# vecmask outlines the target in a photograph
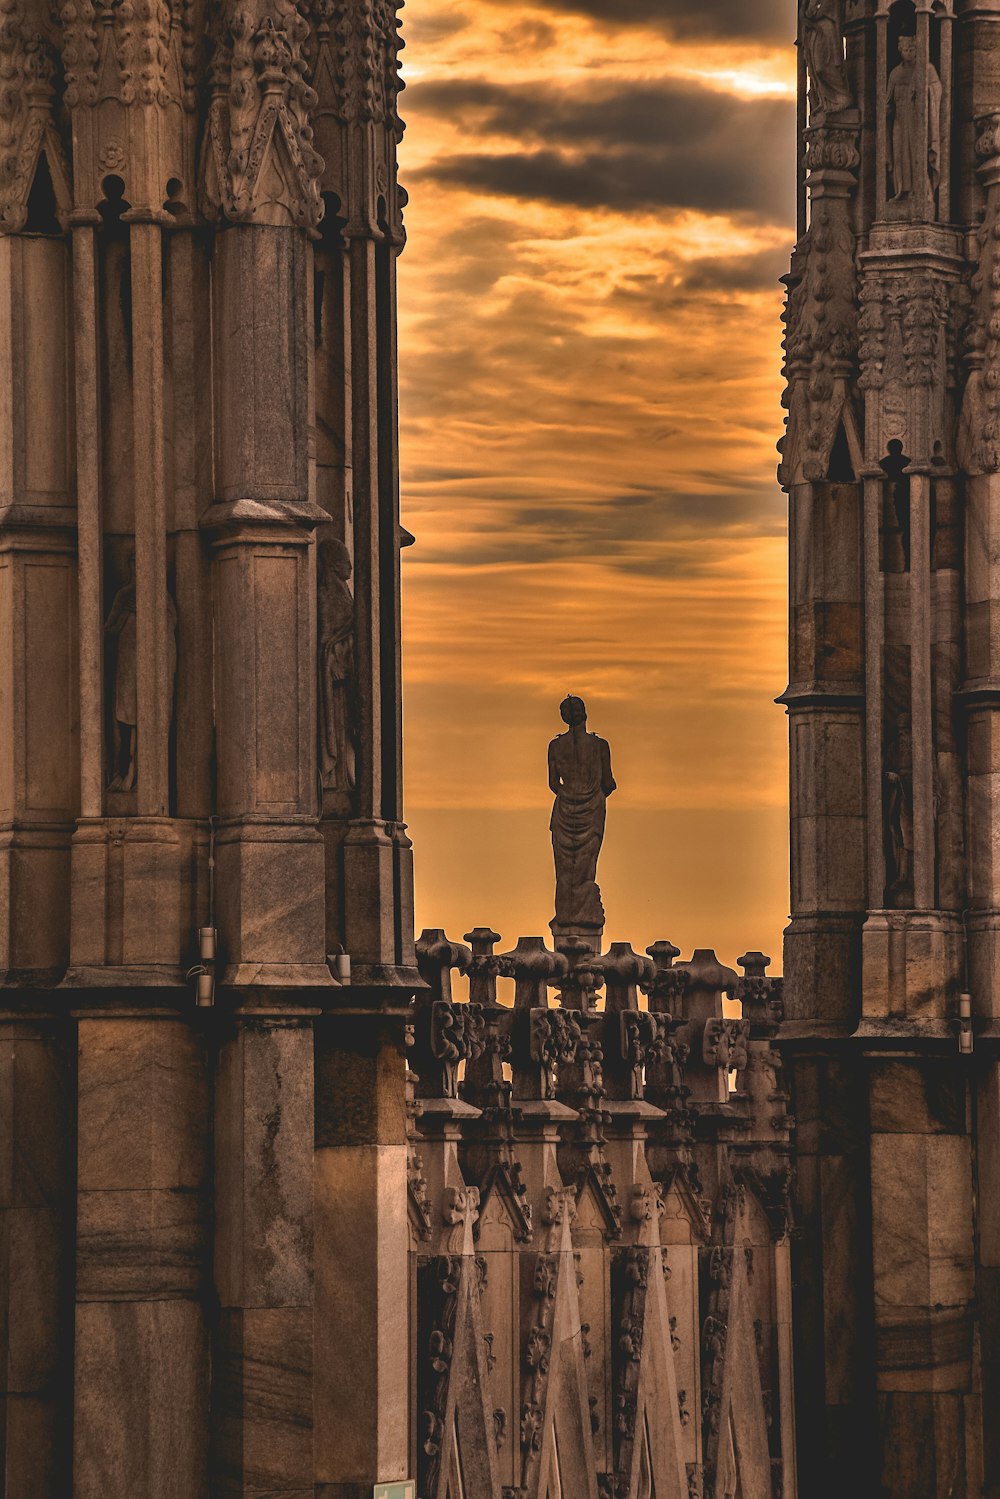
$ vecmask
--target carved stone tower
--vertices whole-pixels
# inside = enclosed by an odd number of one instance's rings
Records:
[[[785,945],[785,1057],[792,1065],[798,1134],[797,1397],[801,1491],[812,1495],[970,1496],[1000,1494],[1000,1134],[1000,801],[1000,630],[1000,4],[988,0],[804,0],[800,8],[800,224],[788,287],[786,358],[788,420],[780,473],[790,498],[791,608],[790,685],[785,695],[791,734],[792,918]]]
[[[0,1490],[12,1496],[354,1495],[407,1472],[406,1367],[393,1338],[393,1310],[406,1303],[402,1008],[414,988],[410,847],[401,818],[398,517],[394,261],[404,239],[396,170],[398,0],[4,0],[0,17],[0,1064]]]

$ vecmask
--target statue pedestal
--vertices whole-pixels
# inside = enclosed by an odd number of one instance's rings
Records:
[[[565,947],[578,942],[586,943],[593,953],[600,955],[602,950],[604,925],[582,923],[563,924],[554,919],[549,923],[554,947],[558,951],[562,951]]]

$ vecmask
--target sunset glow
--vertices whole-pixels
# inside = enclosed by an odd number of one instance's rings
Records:
[[[670,0],[618,1],[409,0],[401,175],[411,194],[400,280],[402,511],[418,543],[404,555],[407,806],[417,854],[417,925],[445,925],[452,936],[489,921],[508,939],[543,930],[552,912],[545,751],[567,689],[586,697],[591,727],[611,741],[620,792],[612,799],[601,873],[610,939],[716,946],[730,963],[745,946],[765,945],[776,959],[787,905],[785,717],[772,701],[785,685],[785,507],[774,477],[778,436],[781,286],[792,236],[794,131],[793,7],[715,3],[695,22]]]

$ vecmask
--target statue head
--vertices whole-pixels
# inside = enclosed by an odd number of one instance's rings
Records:
[[[568,726],[572,727],[586,722],[587,714],[585,703],[580,697],[573,695],[568,695],[560,705],[560,714],[563,720]]]
[[[321,571],[328,571],[346,582],[351,577],[352,565],[349,551],[345,543],[337,537],[327,537],[319,543],[319,563]]]
[[[917,45],[915,35],[901,35],[898,41],[898,46],[901,59],[906,65],[912,65],[916,60]]]

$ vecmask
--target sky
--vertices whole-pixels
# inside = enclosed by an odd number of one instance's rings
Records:
[[[725,962],[758,947],[779,960],[787,912],[787,725],[774,699],[786,686],[785,503],[774,476],[780,413],[780,305],[794,225],[794,3],[785,0],[407,0],[400,176],[409,193],[407,246],[399,264],[401,510],[417,544],[403,553],[406,812],[415,847],[417,927],[444,927],[452,938],[487,923],[512,947],[519,935],[547,934],[554,896],[545,751],[567,691],[586,699],[590,728],[610,741],[616,781],[599,870],[610,940],[714,947]]]

